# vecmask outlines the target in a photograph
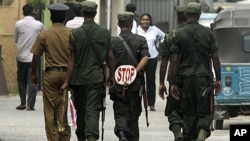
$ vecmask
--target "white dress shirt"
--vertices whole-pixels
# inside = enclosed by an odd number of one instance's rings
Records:
[[[150,59],[156,58],[157,57],[159,53],[157,47],[158,49],[159,43],[160,42],[162,43],[164,39],[165,35],[165,33],[161,30],[155,26],[149,26],[148,30],[146,32],[140,27],[142,26],[138,26],[137,31],[138,33],[137,34],[146,38],[148,45],[150,55]]]
[[[71,20],[67,21],[66,26],[67,27],[72,29],[77,28],[83,25],[84,19],[84,17],[75,17]]]
[[[17,48],[16,53],[17,61],[22,62],[32,62],[33,55],[30,51],[35,41],[37,36],[44,28],[44,27],[43,23],[42,23],[31,16],[26,16],[21,20],[17,21],[15,25],[14,38],[14,40],[17,44]]]

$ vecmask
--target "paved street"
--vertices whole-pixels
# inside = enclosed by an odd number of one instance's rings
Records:
[[[25,110],[21,111],[14,109],[19,103],[19,96],[0,96],[0,141],[45,141],[46,139],[44,128],[43,112],[42,97],[40,93],[37,97],[36,107],[36,111],[27,111]],[[172,133],[168,129],[168,123],[167,118],[163,115],[165,103],[166,102],[157,97],[156,112],[149,112],[149,127],[146,127],[145,112],[143,111],[140,119],[141,141],[173,141],[173,137]],[[230,120],[226,120],[224,125],[223,130],[217,130],[212,132],[212,136],[206,140],[209,141],[229,141],[229,124],[236,123],[249,122],[246,116],[242,116]],[[104,141],[118,141],[113,132],[114,123],[113,119],[112,102],[107,98],[107,105],[105,126],[105,130]],[[72,128],[72,137],[71,141],[77,141],[76,137],[74,133],[75,128]]]
[[[35,111],[25,111],[27,110],[20,111],[15,109],[16,106],[20,104],[19,96],[12,96],[14,95],[6,96],[0,96],[0,141],[46,141],[45,129],[44,128],[43,107],[42,98],[42,94],[40,91],[37,96]],[[149,127],[146,127],[145,115],[145,111],[142,112],[140,119],[140,141],[172,141],[174,140],[172,132],[169,131],[168,126],[168,121],[164,114],[164,110],[166,101],[160,99],[157,94],[156,105],[156,111],[154,112],[149,111]],[[205,141],[229,141],[229,125],[236,123],[250,123],[249,117],[245,116],[241,116],[229,120],[225,120],[223,130],[217,130],[213,131],[211,136]],[[118,141],[117,137],[115,136],[113,131],[114,125],[112,105],[112,101],[107,96],[107,103],[106,118],[104,128],[105,130],[104,141]],[[76,127],[73,127],[71,141],[77,141],[76,137],[74,133]],[[156,79],[157,88],[158,90],[158,74]],[[157,75],[159,71],[159,66],[158,64]]]

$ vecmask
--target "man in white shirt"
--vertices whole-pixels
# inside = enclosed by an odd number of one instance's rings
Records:
[[[126,10],[127,12],[131,12],[135,14],[136,8],[136,6],[134,4],[130,3],[126,5]],[[131,31],[133,34],[137,34],[137,23],[135,19],[133,19],[133,26],[131,30]],[[120,27],[118,25],[117,27],[117,35],[119,35],[121,31]]]
[[[16,22],[14,34],[14,39],[17,44],[16,52],[17,66],[17,75],[18,89],[21,102],[21,104],[15,108],[18,110],[23,110],[25,109],[30,110],[34,110],[36,98],[37,91],[37,87],[32,84],[31,79],[31,64],[33,55],[30,51],[39,32],[43,30],[44,29],[44,25],[33,17],[33,6],[27,4],[23,6],[23,13],[24,17],[23,19]],[[26,95],[28,89],[28,96],[27,103],[26,102]]]
[[[75,17],[71,20],[70,20],[66,23],[66,27],[73,29],[78,27],[82,26],[83,22],[84,22],[84,18],[82,14],[82,6],[79,4],[75,4],[74,7],[74,13]]]

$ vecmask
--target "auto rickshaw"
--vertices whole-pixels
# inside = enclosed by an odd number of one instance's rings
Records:
[[[221,63],[221,74],[222,90],[220,94],[214,98],[214,125],[215,129],[223,129],[223,119],[229,119],[235,117],[239,115],[250,115],[250,13],[250,7],[245,7],[241,8],[237,8],[229,9],[221,11],[216,17],[213,24],[213,30],[215,38],[219,51],[218,51]]]

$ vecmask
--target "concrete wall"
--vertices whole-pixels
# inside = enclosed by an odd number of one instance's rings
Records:
[[[22,15],[22,11],[21,7],[26,3],[26,0],[14,0],[11,6],[1,6],[0,9],[0,43],[2,46],[2,62],[4,70],[5,78],[6,78],[7,86],[10,92],[12,92],[17,91],[16,66],[16,45],[14,41],[13,33],[15,24],[16,21],[24,17]]]
[[[125,5],[130,1],[126,0],[111,0],[112,7],[111,8],[111,27],[110,31],[111,29],[111,34],[112,36],[116,36],[117,34],[117,25],[118,21],[117,18],[117,14],[120,12],[125,11]]]

